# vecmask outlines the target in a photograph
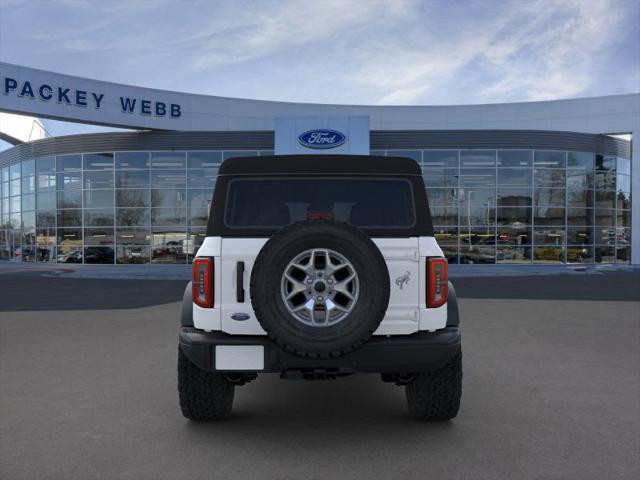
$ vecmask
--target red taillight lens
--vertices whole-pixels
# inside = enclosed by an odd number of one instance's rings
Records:
[[[213,258],[197,258],[193,260],[192,269],[192,298],[194,303],[199,306],[205,308],[212,308],[214,305],[214,267]]]
[[[447,302],[448,292],[448,267],[447,260],[443,258],[427,258],[427,307],[432,308],[436,308],[442,306]]]

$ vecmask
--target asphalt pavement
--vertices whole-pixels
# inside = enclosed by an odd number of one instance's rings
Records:
[[[358,375],[331,381],[287,381],[266,374],[237,390],[233,417],[227,421],[199,424],[184,420],[178,408],[176,384],[177,325],[184,280],[124,280],[54,278],[37,273],[8,272],[0,275],[0,479],[10,479],[364,479],[516,479],[638,479],[640,471],[640,273],[614,272],[608,274],[458,279],[456,283],[461,300],[464,359],[463,402],[458,418],[441,425],[417,421],[408,416],[403,389],[380,381],[377,375]]]

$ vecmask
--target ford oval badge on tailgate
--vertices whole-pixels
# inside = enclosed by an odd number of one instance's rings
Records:
[[[232,319],[238,321],[245,321],[249,319],[250,317],[250,315],[245,313],[235,313],[231,315],[231,317]]]

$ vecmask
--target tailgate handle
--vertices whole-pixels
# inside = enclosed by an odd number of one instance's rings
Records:
[[[244,276],[244,272],[245,266],[243,261],[238,261],[236,267],[236,296],[237,302],[242,303],[245,301],[244,281],[243,280]]]

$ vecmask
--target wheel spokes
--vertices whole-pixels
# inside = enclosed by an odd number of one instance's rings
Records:
[[[346,312],[350,311],[346,308],[334,302],[330,299],[328,299],[325,303],[327,307],[327,311],[331,313],[335,310],[341,312]]]
[[[306,290],[306,286],[304,283],[300,282],[294,282],[290,280],[291,284],[291,290],[287,295],[285,300],[289,300],[300,293],[304,292]]]
[[[290,267],[295,268],[301,271],[307,275],[309,275],[313,274],[314,270],[310,260],[309,263],[305,265],[298,263],[292,263]]]
[[[314,298],[309,298],[306,302],[292,309],[293,312],[299,312],[305,310],[309,313],[310,316],[313,320],[313,313],[315,309],[316,302]]]
[[[341,281],[334,284],[333,289],[346,297],[351,301],[355,300],[353,293],[349,290],[349,286],[355,277],[355,273],[352,272],[347,278]]]
[[[332,250],[324,248],[315,248],[302,252],[291,261],[286,267],[282,277],[282,298],[286,305],[287,310],[296,318],[303,323],[311,326],[324,327],[332,325],[340,321],[351,312],[358,298],[358,277],[352,264],[341,254]]]
[[[310,264],[313,269],[315,274],[318,271],[325,271],[327,267],[330,263],[330,259],[329,252],[324,249],[314,249],[311,254]]]

